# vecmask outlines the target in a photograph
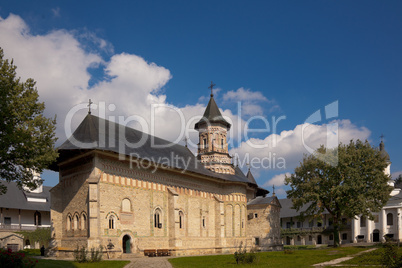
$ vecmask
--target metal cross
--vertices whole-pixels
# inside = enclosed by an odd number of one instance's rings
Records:
[[[87,106],[89,107],[88,114],[91,114],[91,104],[92,104],[94,103],[90,100],[92,99],[89,99],[89,104]]]
[[[384,137],[385,137],[382,133],[380,137],[381,139],[382,142]]]
[[[216,85],[212,83],[214,82],[211,81],[211,85],[207,88],[210,88],[211,92],[211,97],[213,97],[213,87]]]
[[[275,194],[275,185],[273,185],[273,194]]]

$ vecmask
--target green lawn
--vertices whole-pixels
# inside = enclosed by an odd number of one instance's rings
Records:
[[[383,248],[382,250],[381,248],[374,251],[367,253],[363,254],[352,259],[341,263],[343,264],[341,265],[348,265],[346,264],[355,265],[362,265],[360,266],[369,265],[381,265],[381,255]],[[398,254],[401,255],[402,253],[402,248],[398,248]]]
[[[105,261],[90,263],[81,263],[70,261],[56,260],[52,260],[40,259],[38,263],[35,267],[36,268],[65,268],[63,267],[70,268],[76,268],[74,267],[83,268],[121,268],[131,262],[129,261]]]
[[[189,267],[194,268],[198,268],[243,267],[270,267],[275,268],[309,267],[314,264],[324,262],[349,255],[355,254],[361,251],[367,250],[367,248],[359,247],[342,247],[337,249],[331,248],[308,250],[295,250],[290,254],[285,254],[284,251],[276,252],[265,252],[257,253],[257,259],[255,263],[246,265],[237,265],[232,254],[230,255],[223,255],[203,256],[174,258],[168,260],[175,268],[185,268]]]

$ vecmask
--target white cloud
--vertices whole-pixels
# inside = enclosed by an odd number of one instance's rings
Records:
[[[354,125],[348,120],[335,120],[328,125],[338,124],[338,132],[333,132],[331,128],[327,128],[327,124],[319,125],[307,125],[305,124],[297,125],[293,130],[283,131],[279,134],[271,134],[264,139],[252,138],[242,142],[240,146],[231,150],[230,154],[239,154],[241,163],[249,162],[253,169],[264,168],[264,169],[287,170],[295,168],[302,159],[304,154],[310,153],[307,148],[317,148],[321,145],[334,144],[338,144],[338,142],[347,143],[352,139],[366,140],[370,135],[370,131],[364,127],[358,127]]]
[[[249,89],[245,89],[242,87],[240,88],[236,90],[238,91],[230,91],[226,92],[223,96],[223,100],[226,101],[268,101],[268,99],[260,92],[254,92]]]
[[[285,172],[287,173],[284,173],[276,175],[271,179],[264,183],[262,187],[273,187],[271,186],[275,185],[275,187],[279,187],[284,186],[284,180],[287,175],[289,177],[291,174],[289,172]]]
[[[259,115],[263,115],[264,111],[263,107],[259,103],[263,102],[272,104],[274,102],[269,100],[260,92],[256,91],[252,91],[249,89],[245,89],[242,87],[234,91],[230,91],[226,92],[223,96],[223,100],[226,102],[241,102],[242,111],[242,115],[246,116]]]

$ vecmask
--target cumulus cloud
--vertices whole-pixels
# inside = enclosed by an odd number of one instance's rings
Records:
[[[284,186],[284,182],[286,175],[288,178],[291,174],[289,172],[285,172],[287,173],[284,173],[276,175],[269,180],[264,183],[263,186],[264,187],[273,187],[271,186],[275,185],[275,187],[279,187]]]
[[[272,170],[286,170],[295,168],[304,155],[311,153],[310,149],[317,148],[321,145],[328,147],[327,145],[336,145],[340,142],[347,143],[352,139],[357,139],[366,140],[370,135],[370,131],[364,127],[358,127],[354,125],[348,120],[336,120],[326,124],[321,125],[309,124],[301,124],[296,126],[293,130],[283,131],[279,134],[271,134],[264,139],[254,138],[250,138],[242,142],[239,147],[231,150],[231,154],[239,155],[240,163],[244,164],[248,162],[255,169],[262,168]],[[335,123],[337,126],[337,132],[332,131]]]
[[[255,91],[241,87],[234,91],[233,90],[226,92],[223,96],[223,100],[226,102],[241,102],[242,112],[243,116],[261,115],[265,112],[261,104],[262,103],[273,103],[273,101],[268,100],[261,92]]]

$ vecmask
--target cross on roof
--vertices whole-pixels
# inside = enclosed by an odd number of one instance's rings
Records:
[[[87,106],[89,107],[88,114],[91,114],[91,104],[92,104],[94,103],[90,100],[92,99],[89,99],[89,104]]]
[[[213,87],[216,85],[212,83],[214,82],[211,81],[211,85],[207,88],[210,88],[211,92],[211,97],[213,97]]]
[[[382,134],[381,133],[380,139],[381,137],[381,140],[382,142],[385,136]]]

